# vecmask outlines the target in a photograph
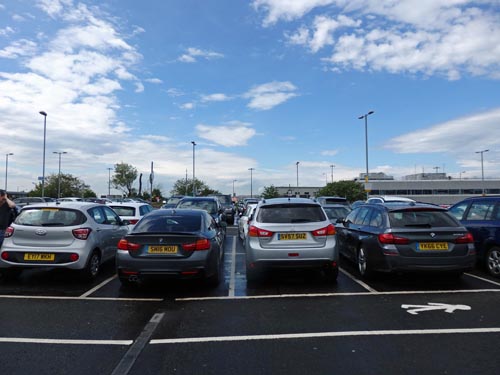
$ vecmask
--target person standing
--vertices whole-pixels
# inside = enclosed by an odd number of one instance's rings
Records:
[[[5,231],[11,222],[12,214],[12,209],[15,209],[16,206],[14,202],[9,199],[5,190],[0,190],[0,248],[4,239]]]

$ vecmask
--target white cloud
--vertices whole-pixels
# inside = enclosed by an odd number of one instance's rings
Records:
[[[24,39],[12,42],[11,44],[0,51],[0,58],[14,59],[25,56],[29,56],[33,55],[36,51],[37,46],[34,42]]]
[[[232,98],[222,93],[215,93],[213,94],[208,95],[204,95],[200,98],[204,102],[216,102],[232,100],[230,99]]]
[[[184,103],[180,105],[180,108],[185,110],[189,110],[194,109],[195,105],[194,103],[190,102],[186,103]]]
[[[253,4],[255,9],[263,11],[267,14],[264,20],[265,25],[273,24],[281,20],[290,21],[304,17],[307,23],[308,13],[317,12],[309,27],[303,24],[292,33],[286,31],[285,35],[289,43],[304,46],[315,54],[327,46],[332,46],[328,56],[321,56],[321,60],[334,71],[351,70],[364,70],[387,71],[393,73],[404,73],[443,76],[450,80],[456,80],[464,75],[485,76],[496,79],[500,79],[500,25],[495,7],[496,1],[460,0],[358,0],[354,1],[340,0],[308,0],[297,2],[290,0],[255,0]]]
[[[260,110],[268,110],[278,105],[283,103],[292,98],[298,96],[295,92],[298,89],[290,82],[282,82],[275,81],[264,84],[254,87],[242,96],[251,100],[248,105],[249,108]]]
[[[0,36],[6,36],[10,34],[14,33],[14,29],[12,29],[12,28],[8,26],[4,28],[0,28]]]
[[[398,153],[451,153],[455,155],[462,155],[464,152],[464,144],[470,153],[487,148],[498,148],[500,144],[500,107],[487,112],[472,115],[460,118],[393,138],[387,142],[384,147]]]
[[[326,156],[334,156],[338,154],[338,150],[325,150],[321,152],[321,155]]]
[[[146,82],[154,84],[160,84],[164,82],[160,79],[156,78],[151,78],[149,79],[145,79]]]
[[[247,124],[238,122],[236,123],[230,123],[229,125],[217,126],[213,126],[202,124],[197,124],[196,129],[199,137],[226,147],[232,147],[243,146],[247,144],[248,140],[256,135],[256,131]]]
[[[206,60],[210,60],[214,59],[223,58],[224,56],[223,54],[216,52],[203,50],[195,48],[188,48],[185,54],[181,55],[178,59],[178,61],[189,63],[193,63],[198,61],[199,57]]]
[[[185,94],[180,90],[176,88],[170,88],[167,90],[167,94],[171,97],[175,97],[184,96]]]

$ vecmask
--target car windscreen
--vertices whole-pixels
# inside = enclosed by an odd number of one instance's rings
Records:
[[[27,208],[23,209],[15,221],[15,224],[30,226],[50,226],[59,227],[80,225],[86,221],[85,215],[76,210],[59,208],[45,207],[42,208],[34,207],[32,208]]]
[[[389,220],[392,227],[456,227],[460,225],[450,214],[444,211],[432,210],[406,210],[402,211],[395,211],[389,212]]]
[[[335,219],[344,218],[348,215],[350,211],[347,208],[343,207],[324,207],[325,213],[326,211],[327,216],[330,220]]]
[[[295,204],[283,204],[281,205],[269,205],[260,207],[256,218],[258,222],[265,223],[293,223],[316,222],[326,221],[325,213],[319,205]]]
[[[155,215],[153,216],[146,216],[136,225],[132,231],[132,233],[154,233],[185,232],[197,232],[201,230],[202,219],[202,215],[177,215],[161,216]]]
[[[108,207],[110,207],[120,216],[136,216],[135,213],[136,210],[135,207],[125,206],[117,206],[111,205]]]
[[[216,204],[214,201],[202,200],[184,200],[186,201],[181,201],[177,206],[177,208],[189,209],[199,209],[204,210],[209,213],[212,214],[217,213]]]

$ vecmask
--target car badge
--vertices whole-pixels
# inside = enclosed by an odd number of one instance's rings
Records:
[[[163,238],[159,238],[159,243],[163,243],[164,239]]]
[[[431,232],[430,235],[433,239],[436,235],[435,233]]]
[[[43,229],[37,229],[35,232],[36,235],[43,236],[47,234],[47,231]]]

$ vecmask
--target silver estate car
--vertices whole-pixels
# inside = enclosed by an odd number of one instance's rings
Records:
[[[92,279],[97,275],[102,263],[115,257],[118,242],[127,232],[127,222],[122,221],[118,215],[110,208],[101,204],[82,202],[62,202],[60,203],[45,203],[27,206],[22,210],[17,218],[5,232],[5,239],[0,252],[0,273],[6,276],[14,276],[20,273],[23,269],[44,267],[65,268],[79,270],[85,279]]]
[[[247,281],[251,282],[259,279],[263,270],[277,268],[316,268],[323,271],[327,281],[335,281],[338,274],[338,264],[339,256],[336,247],[335,227],[330,221],[321,205],[313,200],[302,198],[274,198],[260,201],[248,222],[248,232],[245,240]]]

